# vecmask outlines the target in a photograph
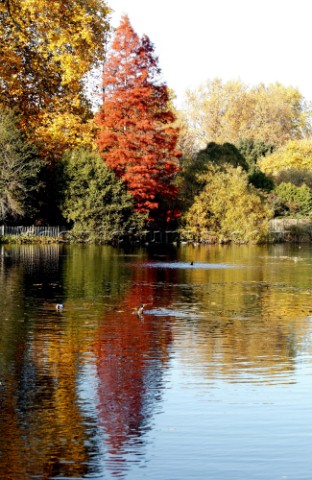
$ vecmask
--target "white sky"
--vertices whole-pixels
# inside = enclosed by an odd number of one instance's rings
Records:
[[[162,79],[177,93],[178,105],[182,103],[186,87],[194,88],[208,80],[218,77],[225,81],[238,79],[250,86],[263,82],[267,84],[278,81],[287,87],[292,86],[298,89],[307,100],[312,100],[312,26],[312,0],[121,0],[107,0],[108,5],[114,10],[112,17],[112,26],[119,26],[122,14],[127,14],[134,29],[140,35],[147,34],[155,47],[155,51],[159,58],[159,65],[162,70]]]

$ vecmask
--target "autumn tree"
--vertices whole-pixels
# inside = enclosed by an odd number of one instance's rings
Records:
[[[248,95],[248,87],[240,81],[232,81],[224,84],[221,79],[217,78],[200,85],[196,90],[187,89],[184,113],[185,122],[189,125],[190,133],[198,150],[202,148],[211,141],[219,143],[229,142],[233,143],[241,136],[250,115],[250,99]]]
[[[312,172],[312,140],[301,140],[299,141],[290,141],[285,145],[276,150],[270,155],[266,156],[258,161],[258,163],[262,171],[276,178],[284,171],[295,170],[307,171]]]
[[[228,142],[236,144],[244,139],[280,146],[291,140],[303,138],[311,133],[310,129],[311,113],[303,97],[297,89],[290,87],[285,87],[278,83],[267,85],[261,84],[251,88],[240,81],[231,81],[223,83],[221,79],[215,79],[207,82],[196,89],[187,91],[185,106],[182,113],[183,123],[189,127],[183,129],[184,143],[189,147],[192,143],[194,149],[200,150],[209,142],[223,143]]]
[[[115,34],[103,72],[103,105],[96,119],[99,127],[98,143],[99,149],[105,163],[113,169],[118,177],[123,181],[135,200],[135,207],[138,212],[148,213],[151,219],[162,219],[169,220],[174,218],[176,213],[173,208],[176,191],[174,181],[178,166],[179,153],[176,148],[178,131],[173,124],[175,117],[169,105],[170,96],[166,84],[160,81],[160,70],[153,46],[146,34],[141,39],[133,29],[127,16],[124,16]]]
[[[234,167],[230,165],[225,169],[212,164],[202,176],[204,186],[200,193],[196,196],[192,205],[183,217],[182,237],[188,240],[224,242],[231,241],[239,243],[259,242],[264,240],[268,231],[268,221],[272,213],[254,188],[249,184],[247,173],[243,171],[241,167]]]
[[[249,129],[254,139],[260,140],[280,146],[291,140],[300,139],[310,132],[309,127],[310,114],[306,105],[303,97],[297,89],[292,87],[286,87],[277,82],[267,86],[263,84],[258,85],[250,90],[250,94],[253,106],[252,113],[252,128]]]
[[[84,91],[84,77],[94,67],[102,62],[104,57],[104,44],[108,28],[108,8],[103,0],[2,0],[0,4],[0,105],[14,107],[19,113],[22,126],[41,148],[45,152],[51,152],[55,155],[60,154],[65,148],[89,143],[92,136],[92,115]]]

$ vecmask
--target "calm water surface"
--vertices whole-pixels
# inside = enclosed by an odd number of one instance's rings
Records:
[[[126,250],[92,246],[0,246],[0,480],[58,479],[239,480],[312,479],[312,245],[180,247]],[[138,317],[132,310],[142,302],[146,304],[144,316]],[[64,303],[64,309],[56,310],[55,303]]]

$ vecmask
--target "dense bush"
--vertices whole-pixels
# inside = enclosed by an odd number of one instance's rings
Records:
[[[205,186],[183,218],[184,224],[181,231],[184,238],[195,241],[233,241],[238,243],[255,242],[262,241],[266,236],[268,229],[268,221],[272,213],[253,187],[249,184],[247,174],[239,167],[228,166],[226,170],[219,167],[210,167],[206,174],[202,176]]]
[[[240,139],[236,144],[237,149],[245,159],[248,164],[248,169],[250,173],[253,173],[257,165],[259,159],[263,158],[270,154],[272,154],[275,149],[275,145],[271,144],[272,143],[267,143],[261,140],[245,139]]]
[[[312,192],[310,188],[305,184],[298,187],[291,183],[287,183],[283,182],[274,189],[276,193],[286,205],[288,209],[289,215],[293,215],[312,216]]]

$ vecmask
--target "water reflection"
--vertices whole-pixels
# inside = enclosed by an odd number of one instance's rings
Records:
[[[109,456],[108,461],[109,468],[117,474],[127,469],[125,458],[134,451],[138,462],[144,453],[144,442],[142,438],[150,430],[153,416],[159,410],[163,387],[163,371],[168,367],[169,352],[172,339],[171,325],[169,321],[163,322],[156,321],[151,315],[138,316],[135,312],[135,308],[143,301],[149,305],[160,304],[170,301],[170,296],[162,295],[163,289],[159,284],[156,271],[137,268],[132,270],[132,280],[116,312],[110,312],[105,315],[101,326],[98,332],[97,355],[97,369],[99,380],[98,388],[99,408],[99,417],[104,429]]]
[[[207,478],[207,471],[213,471],[215,463],[207,458],[203,440],[217,446],[225,441],[221,409],[214,429],[209,410],[220,406],[232,416],[231,403],[244,407],[246,395],[255,415],[261,398],[268,397],[268,388],[282,388],[289,405],[297,405],[298,398],[308,403],[309,395],[305,380],[311,373],[311,321],[312,317],[311,286],[312,251],[310,246],[228,247],[183,247],[152,250],[139,249],[129,252],[108,247],[1,246],[0,265],[0,331],[0,479],[63,478],[139,478],[139,470],[144,467],[149,478],[186,478],[201,465],[204,473],[196,478]],[[174,463],[180,452],[172,447],[182,439],[186,449],[186,458],[180,458],[181,465]],[[147,304],[144,317],[138,317],[133,309],[141,303]],[[254,435],[252,423],[247,424],[241,419],[246,437]],[[218,477],[216,469],[214,478],[240,478],[224,473]],[[304,432],[303,414],[296,419]],[[285,415],[285,425],[293,412],[290,408]],[[64,303],[64,309],[56,311],[55,303]],[[198,433],[202,428],[204,436],[199,440]],[[196,411],[200,407],[203,414],[199,417]],[[299,438],[303,450],[305,438]],[[173,454],[169,459],[165,448]]]

